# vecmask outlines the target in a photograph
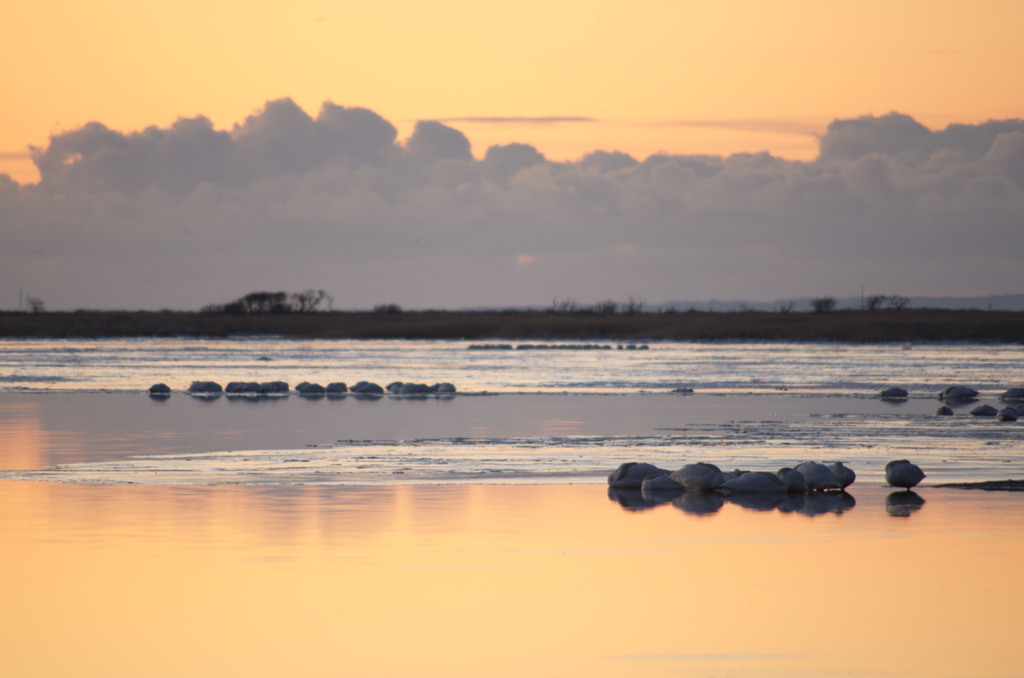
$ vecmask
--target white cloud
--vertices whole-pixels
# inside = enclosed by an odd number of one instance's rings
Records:
[[[1018,291],[1024,242],[1024,122],[1013,120],[954,126],[934,133],[902,114],[834,121],[823,138],[820,160],[794,163],[762,153],[727,157],[655,155],[640,162],[624,153],[595,151],[575,163],[554,163],[523,143],[492,147],[475,161],[465,134],[438,121],[422,121],[402,144],[393,125],[370,110],[325,104],[314,119],[288,99],[271,102],[230,131],[216,130],[203,116],[127,134],[94,123],[53,137],[45,148],[33,149],[41,183],[22,186],[0,176],[0,289],[15,291],[0,306],[13,307],[18,288],[44,299],[50,308],[194,308],[231,299],[254,289],[326,288],[344,309],[394,302],[409,308],[548,304],[553,297],[592,301],[640,296],[651,303],[678,298],[762,299],[823,294],[855,294],[863,282],[869,291],[906,294],[977,294]]]

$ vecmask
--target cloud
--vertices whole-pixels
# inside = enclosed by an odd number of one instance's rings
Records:
[[[1024,120],[991,121],[978,125],[954,124],[939,132],[933,132],[909,116],[897,113],[891,113],[880,117],[867,116],[855,119],[837,120],[831,123],[821,141],[820,160],[849,160],[872,153],[892,156],[911,152],[923,158],[941,151],[961,153],[968,158],[976,159],[988,152],[998,135],[1010,132],[1024,132]]]
[[[620,152],[595,151],[584,156],[578,163],[581,168],[585,170],[593,170],[601,174],[605,174],[633,167],[638,164],[636,160],[627,154]]]
[[[1015,131],[1001,134],[995,137],[991,146],[983,159],[999,171],[1002,175],[1015,182],[1018,187],[1024,188],[1024,131]]]
[[[932,132],[909,116],[896,113],[891,113],[881,117],[866,116],[857,119],[837,120],[831,123],[821,141],[820,158],[824,160],[850,160],[872,153],[879,153],[889,155],[905,152],[931,152]]]
[[[324,104],[315,118],[285,98],[270,102],[230,130],[218,130],[203,116],[125,134],[97,122],[53,136],[46,146],[32,150],[42,180],[25,186],[0,176],[0,290],[26,290],[53,308],[193,308],[234,298],[254,289],[326,289],[341,309],[396,303],[408,308],[546,304],[555,297],[588,302],[641,296],[651,303],[673,299],[765,299],[832,294],[878,293],[964,295],[1016,291],[1024,249],[1024,122],[1014,119],[931,131],[901,114],[833,121],[821,140],[821,157],[813,162],[792,162],[763,153],[719,157],[658,155],[639,160],[621,152],[597,150],[574,162],[552,162],[526,143],[493,146],[477,161],[464,133],[439,121],[420,121],[409,138],[399,141],[394,125],[368,109]]]
[[[355,108],[348,109],[326,102],[315,120],[289,99],[271,101],[229,132],[215,130],[207,117],[181,118],[166,130],[151,126],[140,132],[124,134],[93,121],[79,129],[52,136],[47,147],[31,149],[43,186],[73,190],[115,190],[135,194],[149,187],[184,194],[204,183],[221,183],[241,187],[256,180],[304,173],[330,162],[357,165],[381,163],[389,152],[393,152],[397,131],[392,125],[370,110]]]
[[[533,147],[525,144],[514,143],[505,145],[497,145],[489,147],[481,164],[481,170],[487,178],[496,183],[505,183],[513,176],[522,170],[546,162],[545,157]]]
[[[429,161],[444,159],[470,161],[472,158],[470,142],[462,132],[436,121],[418,121],[415,127],[413,134],[406,143],[406,148],[409,153]]]

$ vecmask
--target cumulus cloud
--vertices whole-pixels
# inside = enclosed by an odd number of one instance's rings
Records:
[[[406,307],[545,305],[554,297],[591,301],[641,296],[652,303],[674,299],[767,299],[828,294],[880,293],[962,295],[1017,291],[1024,236],[1024,121],[1004,120],[932,131],[902,114],[834,121],[821,139],[821,156],[813,162],[792,162],[764,153],[724,157],[655,155],[641,161],[618,151],[595,151],[573,163],[554,163],[526,143],[494,146],[475,157],[466,135],[440,121],[420,121],[408,139],[398,140],[395,126],[370,110],[325,103],[315,118],[285,98],[271,102],[229,130],[218,130],[204,117],[179,120],[169,127],[123,133],[97,122],[53,136],[46,146],[31,151],[41,177],[39,184],[21,185],[0,174],[0,290],[26,290],[54,308],[196,308],[259,289],[323,288],[335,296],[337,308],[361,308],[392,301]]]
[[[890,113],[879,117],[869,116],[853,119],[832,121],[821,141],[820,160],[849,160],[872,153],[877,153],[889,156],[912,153],[920,157],[926,157],[940,151],[953,151],[971,159],[977,159],[986,153],[1000,134],[1015,132],[1024,132],[1024,120],[991,121],[978,125],[954,124],[939,132],[933,132],[909,116],[897,113]]]
[[[909,116],[896,113],[892,113],[878,118],[869,116],[856,119],[836,120],[829,125],[825,136],[821,139],[820,160],[847,160],[854,159],[873,153],[881,153],[889,155],[905,152],[926,152],[930,151],[932,132]]]
[[[522,170],[532,166],[545,163],[545,157],[533,147],[527,144],[514,143],[505,145],[496,145],[488,148],[481,164],[481,169],[485,176],[496,183],[503,183]]]
[[[462,132],[436,121],[419,121],[416,125],[413,133],[406,144],[407,151],[414,156],[421,157],[428,162],[443,159],[463,160],[467,161],[472,160],[471,147],[469,141]]]

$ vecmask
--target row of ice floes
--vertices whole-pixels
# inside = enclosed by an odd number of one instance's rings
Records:
[[[988,404],[981,404],[969,411],[971,415],[981,417],[994,417],[1001,421],[1015,421],[1024,415],[1024,387],[1012,387],[999,395],[999,400],[1005,404],[999,409]],[[968,403],[978,400],[979,392],[975,389],[960,384],[943,389],[937,396],[943,403],[935,413],[939,416],[951,416],[955,413],[949,404],[959,404]],[[891,387],[879,392],[881,399],[897,401],[907,399],[909,395],[907,390],[900,387]]]
[[[609,487],[617,489],[640,489],[645,492],[687,491],[714,492],[729,494],[798,493],[844,491],[856,480],[856,473],[839,461],[828,465],[809,460],[793,467],[785,467],[775,472],[737,470],[725,473],[716,465],[702,462],[687,465],[673,472],[645,462],[628,462],[621,465],[608,476]],[[894,460],[887,464],[885,470],[886,481],[892,486],[908,489],[917,485],[925,476],[919,467],[906,460]]]
[[[349,387],[345,382],[332,382],[325,386],[318,383],[303,381],[295,386],[294,390],[298,395],[307,397],[340,396],[351,394],[359,396],[381,396],[388,394],[399,396],[448,396],[456,394],[456,387],[450,383],[427,384],[395,381],[383,387],[376,383],[367,381],[361,381]],[[281,381],[255,382],[229,382],[225,387],[214,381],[193,381],[185,391],[190,395],[200,397],[217,397],[221,395],[250,397],[288,396],[293,391],[287,382]],[[149,394],[154,397],[169,397],[173,390],[165,383],[159,383],[149,387]]]

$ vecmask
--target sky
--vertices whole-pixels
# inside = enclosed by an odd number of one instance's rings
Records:
[[[14,309],[26,294],[42,299],[48,308],[194,309],[260,290],[324,289],[346,310],[394,302],[405,308],[548,306],[557,298],[586,304],[632,297],[654,304],[675,300],[733,299],[755,301],[830,295],[966,296],[1024,292],[1024,98],[1020,85],[1024,2],[1004,1],[826,3],[809,1],[635,2],[378,2],[150,2],[38,0],[4,7],[0,120],[0,308]]]

